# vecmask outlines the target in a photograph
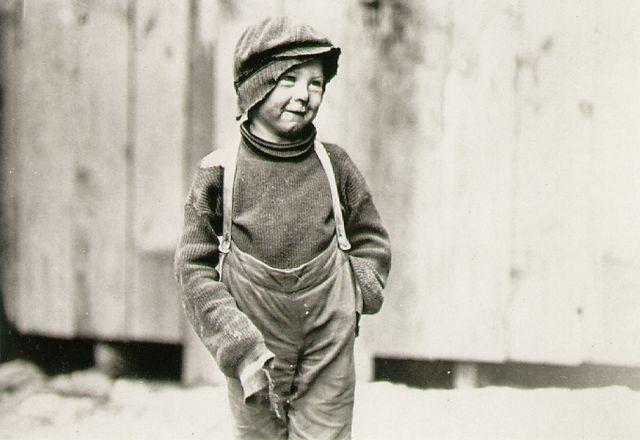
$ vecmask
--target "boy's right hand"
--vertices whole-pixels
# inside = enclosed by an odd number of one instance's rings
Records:
[[[266,391],[266,397],[268,401],[269,406],[272,412],[279,420],[284,421],[286,420],[285,404],[285,400],[276,392],[274,382],[272,378],[271,371],[271,362],[267,362],[262,369],[266,377],[268,385]]]
[[[271,359],[259,370],[263,373],[265,380],[265,385],[260,389],[246,399],[246,404],[254,406],[265,405],[269,407],[273,414],[280,420],[285,421],[285,400],[275,391],[275,387],[271,372]]]

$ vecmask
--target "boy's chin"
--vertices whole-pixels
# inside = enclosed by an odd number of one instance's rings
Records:
[[[283,128],[280,132],[280,136],[290,141],[294,141],[299,139],[307,135],[311,127],[311,123],[303,124],[293,124]]]

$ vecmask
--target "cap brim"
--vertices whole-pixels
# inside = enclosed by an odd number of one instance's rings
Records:
[[[298,57],[318,55],[325,54],[331,52],[335,52],[340,53],[340,48],[333,46],[299,46],[295,47],[292,47],[288,49],[280,51],[273,58],[279,58]]]

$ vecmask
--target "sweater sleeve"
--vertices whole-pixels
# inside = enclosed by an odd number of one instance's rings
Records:
[[[379,312],[384,299],[383,292],[389,273],[391,262],[391,253],[389,237],[374,203],[372,195],[363,176],[344,150],[335,148],[332,160],[339,171],[339,178],[340,192],[344,209],[345,227],[347,235],[352,247],[348,254],[357,285],[362,294],[364,314],[373,314]]]
[[[175,256],[175,276],[182,289],[182,303],[186,314],[195,331],[217,362],[224,375],[240,378],[248,377],[242,370],[242,366],[256,359],[263,359],[269,352],[265,344],[263,336],[247,315],[239,310],[234,299],[220,279],[216,266],[220,258],[217,236],[222,223],[221,202],[222,179],[223,171],[221,167],[199,168],[195,177],[185,204],[184,225]]]

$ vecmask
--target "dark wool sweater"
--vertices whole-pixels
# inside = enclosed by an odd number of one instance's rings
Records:
[[[315,128],[300,142],[284,145],[270,143],[252,136],[243,125],[234,189],[232,239],[241,250],[276,268],[292,268],[311,260],[330,244],[335,234],[331,197],[327,178],[313,149]],[[222,189],[224,169],[220,161],[221,153],[217,151],[204,158],[194,179],[185,206],[184,229],[177,248],[175,261],[176,277],[183,290],[182,301],[191,323],[226,375],[237,376],[239,365],[257,357],[267,351],[261,333],[238,308],[215,268],[219,260],[218,238],[222,233]],[[382,224],[364,179],[345,151],[336,145],[324,144],[333,165],[344,215],[346,232],[352,246],[349,256],[356,280],[363,297],[363,313],[377,313],[383,302],[383,289],[390,267],[390,251],[388,235]]]

